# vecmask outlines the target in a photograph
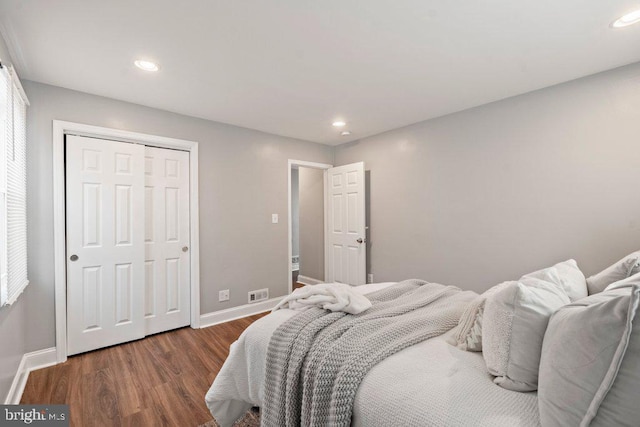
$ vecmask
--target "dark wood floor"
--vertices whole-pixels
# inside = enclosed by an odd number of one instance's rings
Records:
[[[71,426],[177,426],[194,427],[212,419],[204,401],[204,396],[228,355],[230,344],[253,322],[266,313],[198,330],[184,328],[151,336],[144,339],[71,357],[65,363],[31,372],[20,403],[29,404],[70,404]]]

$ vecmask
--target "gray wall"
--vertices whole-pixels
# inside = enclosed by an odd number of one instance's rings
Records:
[[[337,147],[334,154],[336,166],[363,160],[370,176],[370,233],[371,271],[379,281],[417,277],[481,291],[501,281],[516,278],[522,274],[573,257],[587,274],[592,274],[631,251],[640,249],[640,138],[637,133],[640,114],[640,63],[396,130]]]
[[[25,322],[27,321],[26,306],[25,300],[32,290],[30,285],[12,306],[7,306],[0,308],[0,355],[0,403],[4,403],[6,397],[8,393],[20,362],[26,348],[27,330]],[[13,63],[4,40],[0,35],[0,59],[3,65],[9,65]]]
[[[29,160],[28,164],[29,272],[32,283],[28,300],[29,309],[27,350],[37,350],[55,345],[54,324],[52,158],[52,120],[56,119],[198,141],[200,158],[199,169],[201,314],[246,304],[248,290],[269,287],[271,298],[286,294],[290,278],[287,272],[288,232],[286,227],[288,158],[327,163],[332,163],[332,147],[267,134],[256,131],[179,115],[137,105],[32,82],[23,82],[31,103],[28,121]],[[230,289],[230,302],[218,303],[218,290]],[[271,224],[271,213],[278,213],[281,219],[278,224]]]
[[[291,169],[291,199],[292,221],[292,256],[299,256],[299,173],[298,169]]]
[[[300,229],[299,233],[300,255],[300,275],[319,280],[324,281],[324,174],[323,170],[299,167],[299,215]]]
[[[0,346],[0,396],[5,395],[23,352],[55,346],[54,319],[51,120],[57,119],[200,141],[201,313],[209,312],[244,304],[247,290],[269,286],[273,297],[285,294],[288,286],[286,220],[271,225],[271,213],[287,218],[287,158],[341,165],[365,160],[369,187],[370,268],[377,281],[419,277],[481,291],[496,283],[573,256],[587,274],[593,273],[640,246],[640,198],[638,194],[640,147],[636,130],[640,113],[639,64],[631,66],[403,128],[336,148],[280,137],[36,83],[23,82],[32,105],[28,112],[29,270],[31,284],[14,306],[0,309],[0,338],[11,345]],[[217,295],[220,289],[231,289],[231,302],[217,303]],[[0,42],[0,57],[6,61],[6,47]]]

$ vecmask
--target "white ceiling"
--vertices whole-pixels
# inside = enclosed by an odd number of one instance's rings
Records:
[[[334,145],[630,63],[640,61],[640,24],[615,31],[608,27],[613,20],[638,6],[638,1],[562,0],[217,0],[0,0],[0,26],[22,78],[295,138]],[[159,61],[161,72],[151,75],[132,67],[136,57]],[[353,134],[343,138],[330,124],[336,118],[344,118]]]

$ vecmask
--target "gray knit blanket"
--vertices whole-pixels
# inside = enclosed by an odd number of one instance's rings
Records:
[[[370,369],[384,359],[408,347],[442,334],[455,327],[466,305],[476,295],[456,288],[417,280],[408,280],[367,296],[372,301],[372,307],[365,312],[355,315],[315,308],[304,311],[285,322],[272,335],[267,351],[265,391],[260,424],[267,427],[296,426],[350,426],[354,399],[360,383]]]

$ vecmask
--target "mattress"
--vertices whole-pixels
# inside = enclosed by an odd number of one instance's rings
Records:
[[[536,392],[520,393],[504,389],[494,384],[486,369],[482,354],[462,351],[444,342],[451,332],[413,346],[395,354],[375,366],[365,377],[358,390],[354,403],[353,426],[392,425],[416,425],[418,412],[423,426],[425,418],[431,426],[511,426],[539,426],[539,421]],[[270,314],[253,323],[231,347],[230,354],[206,395],[206,403],[213,416],[221,426],[229,426],[252,406],[261,406],[264,396],[262,389],[265,375],[266,352],[271,335],[279,325],[298,312],[285,309]],[[392,282],[360,286],[355,289],[365,294],[390,286]]]

